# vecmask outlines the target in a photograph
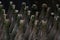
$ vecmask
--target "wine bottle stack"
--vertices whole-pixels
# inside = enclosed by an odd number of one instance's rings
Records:
[[[0,40],[60,40],[60,11],[59,4],[56,4],[56,8],[52,11],[52,8],[50,7],[45,3],[43,3],[41,7],[41,12],[39,9],[37,5],[36,4],[32,4],[32,5],[30,8],[27,4],[26,6],[27,3],[26,2],[22,2],[21,7],[21,9],[19,10],[16,9],[16,6],[11,0],[10,3],[7,13],[6,10],[5,11],[4,6],[0,0]],[[56,9],[56,10],[55,11],[55,9]]]

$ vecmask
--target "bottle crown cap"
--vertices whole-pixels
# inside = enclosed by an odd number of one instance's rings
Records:
[[[20,20],[20,24],[24,23],[24,20]]]
[[[51,12],[51,15],[54,15],[54,12]]]
[[[19,18],[21,16],[22,18],[22,14],[18,14]]]
[[[23,5],[27,4],[25,3],[27,2],[22,2]]]
[[[28,11],[28,15],[30,15],[31,11],[29,9]]]
[[[0,5],[2,3],[0,0]]]
[[[12,0],[11,2],[10,0],[10,4],[13,4]]]
[[[13,9],[15,9],[15,5],[12,5]]]
[[[48,4],[44,3],[43,2],[42,7],[47,7],[47,5]]]
[[[16,13],[18,13],[18,10],[15,10]]]
[[[35,20],[35,25],[37,25],[38,21],[39,20]]]

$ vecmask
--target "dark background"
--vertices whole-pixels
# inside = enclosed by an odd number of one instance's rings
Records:
[[[8,2],[13,1],[16,6],[16,9],[20,10],[21,6],[21,3],[24,1],[28,3],[26,4],[30,6],[34,3],[36,3],[38,7],[41,7],[42,2],[43,3],[47,3],[49,7],[50,5],[52,7],[56,5],[54,4],[58,4],[56,3],[60,4],[60,0],[1,0],[3,5],[4,5],[4,7],[7,11],[9,4],[10,3]]]

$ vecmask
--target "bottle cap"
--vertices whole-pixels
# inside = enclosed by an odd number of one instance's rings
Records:
[[[22,2],[23,5],[27,4],[25,3],[27,2]]]
[[[47,22],[47,20],[41,20],[42,24],[46,24]]]
[[[22,14],[18,14],[19,17],[22,17]]]
[[[27,14],[30,15],[31,11],[29,9]]]
[[[51,15],[54,15],[54,12],[51,12]]]
[[[15,10],[15,13],[18,13],[18,10]]]
[[[39,20],[35,20],[35,25],[37,25],[38,21]]]
[[[2,4],[1,0],[0,3],[1,4]]]
[[[36,4],[31,5],[34,6],[36,6]]]
[[[20,20],[20,24],[23,24],[25,20]]]
[[[43,2],[42,7],[47,7],[47,5],[48,4],[44,3]]]
[[[35,17],[34,15],[31,15],[31,19]]]
[[[12,5],[13,9],[15,9],[15,5]]]
[[[56,4],[57,9],[59,6],[59,4]]]
[[[12,0],[11,2],[10,0],[10,4],[13,4]]]
[[[39,12],[37,11],[36,11],[36,15],[37,17]]]

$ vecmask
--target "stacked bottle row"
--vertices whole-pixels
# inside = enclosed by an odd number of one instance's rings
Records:
[[[26,2],[23,2],[21,6],[21,9],[20,10],[16,10],[15,7],[15,6],[11,0],[8,11],[7,13],[6,11],[3,7],[3,5],[0,1],[0,40],[60,40],[60,11],[59,4],[56,4],[56,10],[52,11],[51,12],[51,7],[48,7],[46,3],[43,3],[41,7],[42,7],[40,12],[40,10],[37,9],[39,9],[36,4],[32,4],[32,6],[30,7],[26,5]]]

